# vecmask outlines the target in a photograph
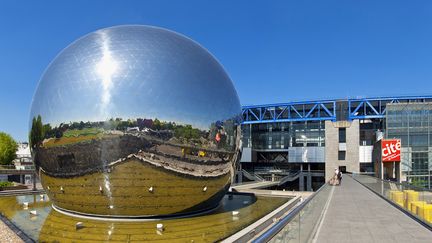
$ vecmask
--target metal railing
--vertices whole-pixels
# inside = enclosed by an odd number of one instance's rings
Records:
[[[430,230],[432,230],[432,190],[403,183],[398,183],[393,181],[383,180],[372,176],[357,174],[352,174],[352,178],[399,209],[406,214],[415,219]]]
[[[298,178],[302,172],[302,171],[299,170],[299,171],[292,173],[284,177],[280,180],[278,185],[280,186],[286,183],[286,182],[290,182],[295,180],[298,179]]]
[[[265,181],[264,178],[263,178],[260,176],[256,174],[252,174],[247,171],[243,169],[242,171],[241,169],[241,171],[245,177],[249,179],[249,180],[258,181]]]
[[[24,165],[20,166],[10,165],[0,165],[0,174],[13,174],[20,175],[27,174],[31,174],[35,173],[35,167],[32,165]]]
[[[0,170],[33,170],[36,168],[32,165],[17,165],[19,166],[13,165],[0,165]]]
[[[34,165],[0,165],[0,170],[34,170]]]
[[[285,216],[282,218],[265,232],[256,238],[253,242],[307,242],[311,241],[316,231],[316,227],[319,222],[330,195],[331,191],[331,187],[326,183],[318,190]]]

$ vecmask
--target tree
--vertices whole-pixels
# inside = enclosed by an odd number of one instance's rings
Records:
[[[18,148],[18,146],[14,139],[9,135],[3,132],[0,132],[0,164],[4,165],[8,165],[13,163],[12,162],[16,157],[16,152]]]
[[[54,133],[52,128],[50,124],[48,123],[49,124],[44,124],[42,128],[44,136],[44,138],[49,138],[54,137],[55,134]]]
[[[83,121],[80,121],[78,128],[80,130],[84,129],[85,124],[84,123]]]
[[[35,146],[39,145],[42,143],[44,136],[43,131],[43,127],[41,117],[39,114],[38,117],[33,117],[32,121],[32,125],[29,138],[30,146],[33,148],[35,148]]]
[[[418,178],[412,178],[411,185],[418,187],[424,188],[427,187],[428,181],[424,179]]]
[[[155,120],[153,122],[153,128],[156,130],[160,130],[161,128],[161,123],[156,117]]]

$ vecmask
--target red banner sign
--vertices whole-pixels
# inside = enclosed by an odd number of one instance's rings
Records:
[[[382,162],[391,162],[400,161],[401,140],[399,139],[395,139],[391,140],[381,140],[382,158]]]

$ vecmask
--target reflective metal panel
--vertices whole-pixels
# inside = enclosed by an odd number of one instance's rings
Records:
[[[216,206],[227,190],[233,177],[235,164],[239,156],[241,107],[233,84],[223,68],[211,54],[195,42],[181,35],[164,29],[147,26],[118,26],[93,32],[72,43],[57,56],[42,76],[32,103],[29,137],[36,166],[44,187],[56,207],[87,214],[121,216],[147,216],[180,214],[205,210]]]

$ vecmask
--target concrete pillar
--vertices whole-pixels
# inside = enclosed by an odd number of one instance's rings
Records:
[[[397,182],[400,183],[401,181],[401,176],[400,163],[402,162],[395,162],[395,177]]]
[[[239,163],[237,173],[237,179],[236,183],[242,183],[243,180],[241,179],[243,178],[242,165],[243,164]]]
[[[301,171],[299,175],[299,191],[304,191],[304,179],[303,168],[303,164],[301,164],[300,167],[300,171]]]
[[[32,176],[33,186],[33,191],[36,191],[36,174],[35,172]]]
[[[243,175],[242,171],[239,171],[237,174],[237,183],[242,183],[243,182],[242,177],[243,179]]]
[[[299,178],[299,191],[303,191],[305,190],[304,183],[304,176],[302,172],[301,171]]]
[[[360,168],[359,157],[359,142],[360,144],[359,137],[360,133],[359,128],[359,120],[354,120],[350,122],[348,121],[341,121],[335,122],[329,121],[325,121],[325,175],[326,181],[330,180],[334,173],[334,169],[340,166],[346,166],[347,172],[359,172]],[[345,159],[340,161],[338,155],[339,151],[339,128],[346,128],[346,143]]]
[[[310,164],[308,164],[308,168],[307,179],[307,191],[312,191],[312,178],[311,173]]]

